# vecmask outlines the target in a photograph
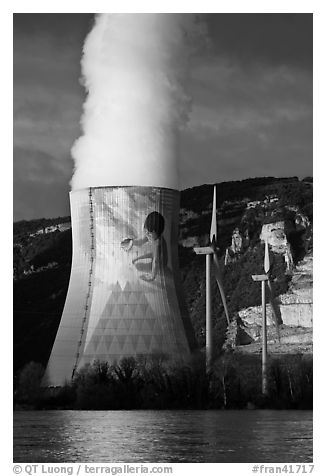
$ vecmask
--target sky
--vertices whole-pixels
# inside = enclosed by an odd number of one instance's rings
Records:
[[[211,183],[262,176],[311,176],[313,168],[312,92],[312,14],[243,13],[239,14],[212,14],[201,15],[206,28],[207,43],[191,60],[189,81],[187,91],[191,98],[191,109],[187,126],[182,132],[180,138],[179,162],[181,189]],[[13,72],[14,112],[13,168],[14,188],[14,221],[28,219],[69,215],[69,193],[73,167],[70,149],[81,133],[79,124],[85,95],[80,79],[80,62],[84,40],[93,23],[93,14],[29,14],[14,14]]]

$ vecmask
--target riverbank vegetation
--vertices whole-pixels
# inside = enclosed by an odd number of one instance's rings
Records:
[[[41,384],[44,371],[42,365],[32,362],[27,364],[19,374],[14,393],[14,409],[38,409],[115,410],[138,409],[247,409],[261,408],[284,409],[312,409],[313,370],[311,356],[303,355],[290,355],[274,356],[269,359],[268,376],[269,395],[261,395],[261,364],[260,355],[246,355],[235,352],[226,352],[215,361],[210,373],[206,374],[204,356],[198,355],[187,365],[168,365],[163,356],[156,356],[150,359],[125,358],[113,365],[97,361],[81,369],[72,382],[58,388],[42,388]]]

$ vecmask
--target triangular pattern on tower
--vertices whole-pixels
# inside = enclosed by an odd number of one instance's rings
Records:
[[[108,358],[115,356],[126,354],[140,354],[147,353],[153,348],[161,348],[163,340],[162,328],[160,320],[165,318],[152,309],[144,291],[138,283],[131,283],[128,281],[123,289],[118,281],[112,286],[108,301],[98,322],[98,326],[92,331],[92,335],[90,341],[85,350],[85,354],[92,354],[93,358],[97,358],[97,356],[107,354]]]

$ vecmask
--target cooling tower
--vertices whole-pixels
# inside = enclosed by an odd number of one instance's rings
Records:
[[[123,357],[163,354],[172,361],[185,361],[195,347],[195,338],[182,294],[177,252],[179,209],[179,192],[171,189],[136,186],[118,187],[95,187],[70,192],[73,244],[73,255],[70,282],[64,310],[46,372],[44,384],[58,387],[72,379],[76,371],[94,360],[117,362]]]

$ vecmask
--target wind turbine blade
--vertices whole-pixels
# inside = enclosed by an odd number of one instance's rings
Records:
[[[229,314],[228,312],[225,295],[222,282],[222,278],[219,265],[218,258],[216,253],[213,254],[213,259],[215,266],[213,266],[213,273],[215,277],[220,293],[225,313],[228,324],[230,324]]]
[[[213,203],[212,212],[212,216],[210,234],[210,242],[212,243],[217,241],[217,219],[216,215],[217,211],[216,206],[216,186],[214,186]]]
[[[282,322],[280,309],[274,297],[273,288],[272,289],[272,284],[269,278],[268,278],[267,282],[270,293],[270,301],[272,312],[273,319],[276,327],[279,343],[280,341],[280,334],[279,323],[281,323]]]
[[[266,237],[265,242],[265,251],[264,264],[264,268],[266,275],[269,272],[270,268],[270,260],[269,256],[268,241]]]

